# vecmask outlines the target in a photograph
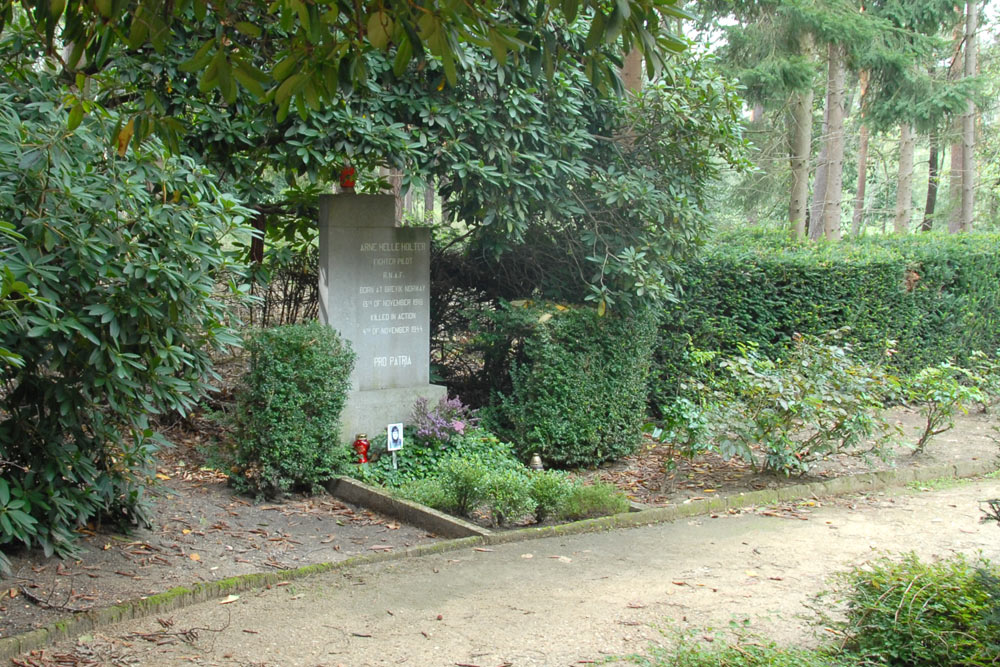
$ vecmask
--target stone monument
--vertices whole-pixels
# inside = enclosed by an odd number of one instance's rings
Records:
[[[357,356],[352,377],[352,386],[341,420],[341,440],[352,442],[355,434],[363,432],[372,437],[384,432],[387,424],[408,422],[414,401],[424,396],[432,405],[446,395],[446,387],[429,384],[429,259],[430,233],[428,229],[399,227],[395,225],[395,201],[393,195],[361,195],[346,193],[320,196],[319,237],[319,320],[336,330],[350,342]]]

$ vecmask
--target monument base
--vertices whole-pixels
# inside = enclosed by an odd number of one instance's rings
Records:
[[[433,406],[447,396],[447,390],[444,386],[428,384],[429,385],[350,392],[345,406],[341,414],[340,440],[346,443],[352,443],[357,433],[366,433],[371,439],[385,433],[387,425],[399,422],[408,426],[414,402],[419,398],[426,398],[429,405]]]

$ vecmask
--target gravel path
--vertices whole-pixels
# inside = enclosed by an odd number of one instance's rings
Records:
[[[890,493],[759,509],[738,514],[618,531],[539,540],[375,565],[300,581],[227,601],[214,601],[179,610],[171,615],[109,627],[77,644],[52,647],[44,655],[69,654],[113,664],[172,665],[416,665],[421,666],[576,665],[642,650],[661,636],[657,627],[724,627],[732,620],[750,619],[752,629],[785,642],[809,637],[809,625],[801,618],[811,595],[827,587],[829,575],[879,554],[913,551],[927,557],[963,552],[1000,560],[1000,528],[979,522],[979,500],[1000,496],[1000,479],[987,479],[930,489],[902,489]]]

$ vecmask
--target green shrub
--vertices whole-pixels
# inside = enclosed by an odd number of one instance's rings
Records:
[[[439,465],[436,479],[440,484],[456,513],[467,517],[477,508],[484,498],[486,482],[490,471],[489,467],[480,460],[464,458],[459,456],[452,456],[442,461]]]
[[[527,305],[502,309],[493,319],[492,341],[501,341],[487,356],[513,359],[510,365],[510,389],[498,393],[489,414],[500,438],[512,441],[523,459],[537,451],[548,464],[559,467],[591,466],[635,452],[639,444],[644,421],[648,370],[655,333],[655,317],[647,312],[628,317],[609,315],[602,317],[593,309]]]
[[[99,518],[124,526],[146,521],[145,490],[152,482],[153,453],[162,442],[149,415],[188,410],[208,391],[213,376],[211,354],[239,341],[218,286],[228,286],[237,300],[244,266],[231,249],[235,236],[248,233],[244,222],[253,213],[219,190],[215,178],[191,158],[172,153],[153,137],[122,151],[109,150],[109,138],[124,119],[88,100],[91,109],[73,130],[67,130],[66,100],[77,95],[48,69],[30,66],[0,76],[0,221],[6,222],[1,240],[3,305],[0,311],[0,486],[0,546],[16,541],[63,555],[71,553],[80,526]],[[0,42],[0,59],[39,58],[17,37],[5,32]]]
[[[530,476],[529,491],[531,497],[535,504],[535,515],[536,521],[541,522],[552,516],[558,516],[561,511],[568,496],[571,492],[573,486],[566,474],[561,471],[553,470],[533,471]]]
[[[531,486],[529,477],[525,468],[519,466],[490,471],[486,477],[483,489],[483,501],[490,513],[491,519],[495,526],[501,526],[534,513],[536,509],[536,504],[531,494]]]
[[[629,501],[614,485],[601,482],[587,485],[574,485],[566,497],[559,514],[560,518],[568,520],[576,520],[625,512],[629,510]]]
[[[743,347],[741,355],[720,360],[719,386],[715,388],[707,421],[712,444],[725,457],[739,456],[761,470],[789,473],[807,471],[813,461],[832,452],[845,453],[863,458],[883,454],[895,432],[883,415],[883,395],[893,380],[880,370],[853,361],[851,346],[839,342],[848,331],[840,330],[818,337],[798,334],[783,359],[773,360],[762,357],[753,347]],[[756,453],[754,447],[762,449],[762,456]]]
[[[401,480],[396,491],[402,496],[440,510],[469,517],[478,509],[486,510],[495,526],[501,526],[534,513],[540,520],[560,507],[572,487],[565,474],[557,471],[534,472],[524,467],[513,455],[509,444],[503,443],[487,432],[478,429],[460,436],[453,436],[451,440],[452,447],[435,461],[424,478]]]
[[[688,349],[716,350],[730,356],[740,343],[754,342],[765,358],[783,357],[795,333],[818,335],[825,331],[851,326],[849,341],[860,361],[880,364],[888,338],[897,341],[889,369],[905,375],[951,359],[963,365],[973,350],[994,350],[1000,347],[1000,239],[995,235],[914,235],[903,238],[858,240],[831,244],[790,244],[783,234],[745,232],[718,237],[694,260],[685,265],[679,302],[667,306],[662,314],[650,404],[663,406],[680,393],[680,383],[693,374],[696,365],[688,355]]]
[[[354,355],[349,346],[332,328],[318,323],[305,325],[289,325],[251,332],[246,341],[250,357],[249,369],[237,390],[236,437],[236,474],[232,480],[238,488],[269,496],[297,489],[313,489],[336,474],[343,463],[342,450],[338,445],[339,417],[344,405],[349,387]]]
[[[443,512],[452,513],[458,513],[457,502],[453,494],[447,490],[439,478],[425,478],[404,483],[394,491],[402,497]]]
[[[966,405],[973,402],[985,402],[987,398],[986,394],[976,386],[974,373],[948,362],[920,370],[906,385],[907,397],[910,401],[917,404],[925,422],[924,427],[915,446],[915,452],[922,452],[930,438],[951,429],[954,425],[954,415],[958,412],[967,412]]]
[[[660,407],[660,420],[645,424],[643,430],[664,453],[664,462],[660,487],[661,493],[666,491],[670,480],[670,473],[676,469],[678,456],[691,460],[700,454],[711,449],[709,422],[710,412],[702,403],[704,398],[697,402],[682,396],[674,399],[667,405]],[[701,387],[707,397],[707,388]]]
[[[847,616],[842,628],[847,638],[846,648],[860,663],[919,667],[995,665],[1000,651],[1000,570],[988,562],[971,562],[961,555],[933,563],[923,562],[912,553],[899,560],[884,558],[846,574],[842,580],[847,606]]]

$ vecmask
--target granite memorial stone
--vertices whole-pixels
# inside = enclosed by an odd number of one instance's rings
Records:
[[[357,356],[352,377],[352,389],[342,416],[341,440],[350,441],[357,432],[377,433],[384,431],[387,424],[407,421],[414,401],[421,396],[434,403],[446,394],[445,387],[429,384],[429,229],[395,227],[395,201],[392,195],[360,195],[349,193],[320,196],[319,320],[334,328],[350,342]]]

